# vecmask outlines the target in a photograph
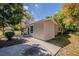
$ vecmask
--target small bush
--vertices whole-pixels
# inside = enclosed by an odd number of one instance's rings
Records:
[[[5,35],[8,39],[8,40],[12,40],[10,39],[15,35],[14,32],[6,32]]]
[[[21,31],[14,31],[15,33],[15,35],[21,35]]]

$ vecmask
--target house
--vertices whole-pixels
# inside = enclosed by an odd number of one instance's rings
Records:
[[[29,29],[30,29],[29,33],[33,36],[32,37],[42,40],[46,41],[51,39],[55,37],[55,34],[56,36],[59,30],[58,29],[58,23],[57,25],[56,21],[52,20],[41,20],[33,23],[32,24]]]

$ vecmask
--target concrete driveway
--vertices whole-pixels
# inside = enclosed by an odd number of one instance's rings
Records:
[[[22,53],[26,52],[23,50],[26,50],[32,48],[32,45],[36,45],[35,44],[40,46],[42,48],[50,52],[52,56],[56,55],[56,53],[61,49],[59,48],[62,48],[57,46],[44,41],[43,41],[30,37],[31,38],[27,38],[25,39],[29,41],[26,43],[16,45],[2,48],[0,48],[0,56],[22,56]],[[38,55],[37,54],[37,56],[38,56]]]
[[[32,46],[27,44],[23,43],[25,44],[20,44],[12,46],[1,48],[0,49],[0,56],[22,56],[22,52],[23,54],[25,49],[30,49],[31,47]]]

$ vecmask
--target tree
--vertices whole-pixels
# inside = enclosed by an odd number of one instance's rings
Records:
[[[63,20],[65,18],[60,12],[60,11],[56,13],[53,17],[53,19],[57,22],[59,26],[59,30],[63,33],[65,30]]]
[[[25,12],[28,12],[24,10],[23,5],[24,4],[18,3],[6,3],[4,4],[0,4],[0,26],[3,27],[3,35],[4,33],[4,27],[6,26],[5,23],[6,23],[11,26],[14,26],[20,23],[22,22],[20,21],[24,18],[22,17],[27,17],[25,18],[30,19],[30,16],[28,16],[29,14]],[[5,22],[8,21],[10,22]]]
[[[53,16],[46,16],[45,19],[49,19],[47,20],[52,19],[53,19]]]
[[[69,4],[63,4],[62,8],[61,8],[60,12],[65,18],[63,21],[64,25],[65,23],[65,27],[67,30],[71,30],[72,27],[72,31],[73,30],[77,31],[75,29],[78,27],[76,26],[79,22],[79,15],[78,17],[79,13],[79,4],[77,3],[71,3]],[[75,25],[74,26],[74,24],[75,24]]]
[[[26,29],[31,22],[34,21],[34,20],[30,12],[27,11],[29,10],[23,10],[25,11],[24,14],[23,18],[20,23],[21,33],[22,35],[24,33],[24,29]]]
[[[67,18],[72,18],[73,23],[77,21],[79,21],[78,18],[79,20],[79,15],[78,17],[79,13],[79,4],[77,3],[72,3],[68,4],[63,4],[63,5],[60,12],[61,12],[61,14]]]

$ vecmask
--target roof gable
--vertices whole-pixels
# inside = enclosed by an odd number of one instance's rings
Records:
[[[44,20],[37,21],[32,24],[37,23],[48,21],[50,21],[57,25],[58,25],[56,21],[53,19],[42,19]]]

